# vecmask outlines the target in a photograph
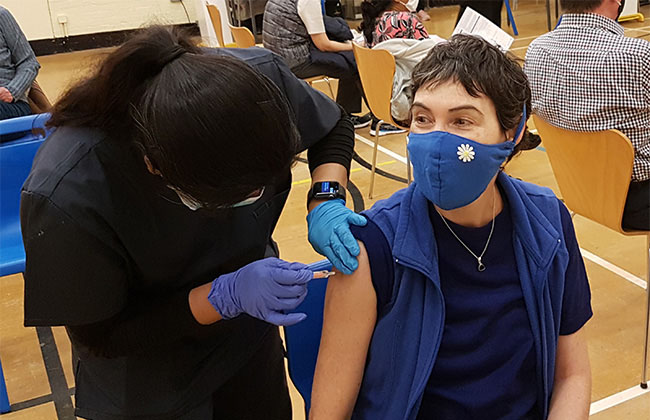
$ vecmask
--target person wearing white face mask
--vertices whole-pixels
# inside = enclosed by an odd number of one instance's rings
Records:
[[[358,270],[351,276],[334,276],[328,281],[321,339],[312,392],[310,419],[427,420],[487,419],[514,420],[587,420],[589,415],[591,378],[586,342],[582,336],[583,325],[592,317],[589,283],[568,209],[550,190],[509,177],[501,169],[516,152],[533,148],[539,143],[523,133],[531,105],[531,92],[525,75],[518,63],[482,39],[458,34],[445,43],[439,43],[413,71],[412,117],[408,148],[413,166],[414,183],[366,211],[367,225],[351,230],[362,246]]]
[[[360,28],[363,33],[368,48],[371,48],[377,44],[384,41],[397,38],[402,39],[414,39],[419,40],[429,38],[429,34],[420,21],[415,13],[418,5],[418,0],[410,0],[406,1],[394,0],[364,0],[361,5],[362,17]]]
[[[282,261],[272,237],[291,188],[291,170],[296,154],[306,149],[313,184],[307,197],[309,242],[346,273],[356,270],[359,248],[347,225],[367,222],[345,206],[347,180],[354,143],[353,123],[337,104],[293,75],[281,58],[264,49],[204,49],[180,29],[154,27],[142,30],[108,55],[87,77],[70,88],[55,105],[48,125],[56,128],[40,148],[21,193],[21,226],[26,252],[24,321],[26,326],[65,326],[71,341],[75,376],[75,416],[95,420],[135,420],[292,419],[291,405],[284,368],[284,350],[277,326],[300,323],[307,315],[292,312],[306,296],[308,282],[316,275],[303,264]]]

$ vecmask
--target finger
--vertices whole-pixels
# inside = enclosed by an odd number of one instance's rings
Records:
[[[301,296],[307,293],[307,285],[280,285],[276,283],[276,285],[273,289],[272,293],[278,298],[293,298]]]
[[[288,270],[297,270],[308,269],[308,266],[305,264],[297,262],[290,262],[278,259],[276,265],[277,268]]]
[[[332,249],[327,246],[324,250],[325,255],[332,264],[335,267],[339,269],[342,273],[347,274],[352,274],[352,270],[351,272],[343,263],[338,256],[334,253]]]
[[[352,234],[348,226],[340,225],[335,229],[335,233],[343,245],[344,245],[351,257],[355,257],[359,255],[360,249],[358,243],[356,239]]]
[[[313,272],[308,269],[301,269],[299,270],[280,270],[275,272],[273,277],[276,283],[283,285],[303,285],[309,282],[313,277]]]
[[[346,221],[350,224],[358,226],[365,226],[367,223],[367,218],[359,214],[351,212],[348,216]]]
[[[296,324],[306,319],[307,315],[303,313],[296,313],[286,314],[275,312],[268,315],[265,320],[266,321],[275,325],[282,326],[288,326]]]
[[[332,250],[336,255],[345,269],[345,274],[351,274],[354,270],[354,264],[350,264],[351,260],[347,258],[349,255],[348,251],[335,234],[331,241]],[[350,259],[356,263],[356,259]],[[341,268],[343,272],[343,267],[338,267]]]
[[[283,299],[277,299],[273,306],[275,306],[272,309],[279,311],[289,312],[294,310],[299,307],[299,305],[303,302],[307,295],[305,292],[302,296]]]

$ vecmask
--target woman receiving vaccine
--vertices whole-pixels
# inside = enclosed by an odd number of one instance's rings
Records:
[[[568,209],[550,190],[509,177],[501,168],[516,152],[537,146],[523,135],[530,104],[530,88],[521,67],[496,48],[477,38],[460,35],[436,46],[414,70],[411,132],[408,145],[416,182],[366,211],[367,226],[352,230],[362,246],[358,269],[354,274],[330,277],[326,296],[323,332],[313,388],[311,419],[435,420],[468,419],[588,419],[591,381],[588,353],[581,329],[592,315],[589,285]]]

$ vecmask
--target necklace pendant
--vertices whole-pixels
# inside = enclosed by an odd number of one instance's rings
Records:
[[[486,268],[484,264],[482,263],[481,258],[478,258],[478,265],[477,269],[479,272],[483,272]]]

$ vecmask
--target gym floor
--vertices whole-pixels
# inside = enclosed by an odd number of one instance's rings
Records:
[[[591,284],[594,315],[586,326],[593,376],[592,403],[592,420],[650,419],[650,392],[639,387],[642,362],[647,250],[644,237],[625,237],[576,215],[574,222]],[[12,412],[0,416],[1,420],[73,420],[74,385],[69,341],[63,328],[23,328],[23,280],[20,274],[0,278],[0,351]],[[357,162],[353,162],[350,188],[353,200],[349,200],[349,205],[359,211],[403,188],[406,175],[405,158],[405,134],[381,137],[377,165],[385,174],[377,174],[373,199],[368,198],[370,171]],[[281,247],[281,258],[308,263],[323,259],[308,245],[304,201],[310,183],[307,164],[298,162],[293,171],[294,186],[274,236]],[[42,67],[38,80],[50,99],[54,100],[75,80],[82,76],[107,50],[94,50],[38,57]],[[530,41],[547,31],[545,0],[520,0],[515,16],[519,33],[510,51],[523,58]],[[551,188],[560,196],[543,145],[537,149],[523,153],[507,166],[506,171],[516,177]],[[453,32],[458,6],[450,6],[428,10],[432,19],[424,24],[431,33],[446,38]],[[357,130],[356,151],[362,161],[370,162],[372,155],[372,138],[366,129]],[[650,39],[650,26],[648,22],[631,21],[623,23],[627,36]],[[302,400],[293,388],[294,420],[304,420]],[[642,6],[641,13],[650,18],[650,6]],[[326,92],[328,88],[317,82],[314,87]],[[504,30],[513,33],[507,25],[504,11]],[[359,22],[350,22],[352,28]]]

